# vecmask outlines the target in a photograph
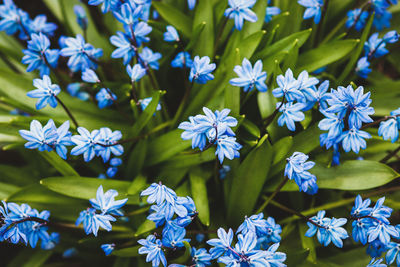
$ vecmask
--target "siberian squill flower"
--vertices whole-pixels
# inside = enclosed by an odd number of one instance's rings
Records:
[[[258,60],[255,64],[253,68],[249,60],[244,58],[241,66],[235,66],[234,70],[239,77],[238,78],[234,78],[230,80],[230,84],[234,86],[243,87],[245,93],[246,92],[251,91],[255,88],[262,92],[267,92],[267,86],[265,82],[267,77],[267,73],[262,71],[263,65],[261,60]]]
[[[258,18],[257,17],[257,16],[251,9],[254,5],[256,2],[256,0],[228,0],[229,8],[225,9],[224,16],[225,16],[231,19],[234,19],[235,25],[236,30],[241,30],[243,26],[244,20],[246,20],[252,22],[256,22]]]
[[[210,64],[210,58],[207,56],[202,57],[196,56],[194,59],[193,64],[191,68],[189,79],[192,83],[194,81],[200,84],[204,84],[208,82],[207,81],[215,79],[214,78],[213,74],[211,74],[215,69],[217,64],[213,63]]]
[[[28,96],[32,98],[39,98],[39,99],[36,103],[36,109],[41,109],[45,107],[46,107],[48,103],[52,108],[54,108],[58,105],[57,97],[56,97],[61,91],[60,87],[56,84],[52,84],[50,77],[46,75],[44,75],[42,79],[35,79],[33,80],[33,84],[37,89],[28,92],[27,95]]]
[[[318,25],[321,19],[322,8],[324,4],[323,0],[299,0],[298,3],[306,8],[306,9],[303,16],[304,19],[309,19],[313,17],[314,17],[314,22]]]

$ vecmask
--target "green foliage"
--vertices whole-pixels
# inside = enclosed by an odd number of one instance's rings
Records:
[[[304,237],[307,227],[299,218],[278,209],[280,204],[292,207],[307,216],[313,216],[320,209],[328,210],[334,218],[346,215],[357,194],[386,195],[388,206],[400,208],[400,195],[391,191],[398,183],[400,167],[397,158],[393,157],[388,164],[378,162],[398,146],[378,137],[376,128],[368,129],[373,137],[368,143],[368,149],[359,154],[347,153],[340,166],[331,166],[332,157],[330,152],[320,146],[318,122],[322,119],[316,107],[306,114],[307,118],[294,133],[278,126],[276,118],[267,127],[262,123],[275,111],[277,99],[271,93],[276,86],[276,77],[291,68],[296,76],[304,69],[311,73],[323,67],[328,67],[323,73],[312,75],[322,80],[330,80],[332,86],[354,84],[365,86],[365,91],[370,91],[376,118],[386,116],[400,105],[400,47],[393,47],[392,52],[373,66],[374,71],[367,80],[358,79],[353,72],[357,61],[363,53],[363,45],[373,31],[373,16],[369,19],[363,32],[347,31],[344,27],[346,12],[355,1],[331,0],[325,23],[318,25],[302,19],[303,8],[291,0],[272,1],[283,10],[268,23],[263,21],[268,0],[259,0],[253,9],[259,18],[256,23],[245,23],[242,31],[232,30],[233,22],[229,20],[223,30],[225,17],[221,15],[226,7],[226,0],[199,0],[195,11],[187,10],[186,1],[165,0],[151,2],[161,18],[148,21],[153,28],[149,47],[163,54],[160,69],[137,83],[137,92],[140,98],[152,97],[152,101],[143,112],[130,96],[131,85],[119,60],[109,59],[114,48],[109,41],[110,35],[123,28],[108,14],[102,17],[96,7],[83,5],[88,14],[89,24],[87,39],[95,46],[104,49],[104,56],[99,63],[99,75],[118,97],[118,105],[100,111],[93,100],[83,102],[66,93],[66,82],[81,82],[79,75],[73,75],[63,64],[58,75],[50,77],[61,85],[62,91],[59,96],[75,116],[80,125],[90,130],[106,127],[121,131],[125,139],[134,140],[124,144],[123,162],[115,179],[100,179],[96,177],[108,168],[99,159],[85,164],[81,158],[70,156],[64,161],[54,152],[39,152],[25,149],[18,130],[27,129],[34,118],[44,123],[52,118],[58,126],[70,118],[61,107],[38,110],[34,109],[35,101],[25,95],[33,89],[32,80],[38,77],[38,73],[25,73],[26,66],[20,63],[26,43],[0,32],[0,157],[0,199],[18,203],[27,203],[36,208],[51,211],[51,219],[59,223],[62,243],[53,252],[18,248],[14,257],[8,258],[5,266],[67,266],[60,256],[66,248],[77,247],[83,252],[76,259],[80,265],[95,266],[149,266],[138,254],[137,240],[157,230],[153,222],[145,220],[150,206],[138,196],[150,183],[161,181],[178,192],[192,197],[199,213],[189,237],[194,241],[196,231],[206,233],[208,238],[212,238],[219,227],[236,229],[246,216],[251,216],[275,190],[282,181],[287,158],[297,151],[307,154],[318,164],[310,171],[316,175],[320,191],[314,199],[296,192],[299,187],[290,180],[263,212],[268,216],[274,217],[283,227],[281,251],[289,255],[286,264],[291,266],[364,266],[370,261],[362,247],[346,244],[344,251],[330,250],[323,252],[316,240]],[[216,159],[214,147],[203,151],[192,150],[190,141],[183,141],[177,125],[189,117],[201,113],[201,107],[217,109],[229,108],[239,124],[234,130],[243,146],[240,157],[230,161],[226,159],[222,166]],[[114,189],[119,193],[118,199],[128,198],[126,210],[127,221],[118,221],[110,233],[100,232],[101,240],[84,236],[82,229],[73,225],[80,211],[86,209],[101,184],[105,190]],[[215,79],[204,85],[193,84],[183,114],[173,121],[175,114],[188,87],[188,69],[178,70],[170,68],[170,62],[181,49],[190,52],[192,56],[209,56],[216,64]],[[233,70],[245,57],[253,63],[260,59],[267,74],[268,91],[244,93],[242,89],[229,84],[229,80],[237,76]],[[77,22],[72,8],[79,0],[44,0],[37,3],[60,28],[58,34],[74,35],[83,33]],[[110,243],[116,240],[125,246],[114,251],[108,260],[99,256],[99,247],[103,239]],[[166,25],[174,25],[182,39],[178,45],[168,44],[161,39]],[[176,263],[189,264],[191,248],[190,244],[184,241],[185,249],[179,252]],[[392,7],[394,26],[400,29],[400,5]],[[224,180],[219,172],[224,165],[231,167]],[[9,115],[16,108],[30,115]],[[94,87],[89,90],[92,95],[100,88]],[[163,111],[156,111],[160,102]],[[356,160],[361,155],[365,160]]]

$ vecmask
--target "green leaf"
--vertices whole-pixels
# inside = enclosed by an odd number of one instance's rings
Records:
[[[349,160],[338,166],[328,168],[317,164],[309,171],[313,174],[316,175],[318,187],[322,189],[334,189],[350,191],[362,190],[366,190],[382,186],[392,181],[400,176],[398,173],[386,165],[375,161],[361,160]],[[298,191],[298,186],[293,182],[289,182],[283,187],[282,191]],[[270,184],[265,190],[272,192],[275,188],[277,184]]]
[[[44,152],[39,152],[39,154],[60,173],[64,176],[79,176],[79,175],[74,169],[71,165],[70,165],[63,159],[57,154],[53,151],[50,152],[46,151],[42,151]]]
[[[112,256],[113,255],[120,257],[137,257],[139,256],[138,249],[142,246],[133,246],[135,247],[130,247],[116,250],[112,252]]]
[[[175,168],[181,168],[193,166],[198,165],[202,163],[209,162],[213,160],[215,160],[216,156],[215,155],[215,149],[211,148],[205,151],[193,150],[186,153],[182,153],[174,156],[172,157],[168,160],[163,163],[163,166],[168,167],[168,166],[172,166]]]
[[[161,95],[165,94],[165,91],[157,91],[153,93],[151,102],[149,104],[146,108],[140,115],[130,132],[129,137],[137,137],[150,120],[153,117],[159,103]]]
[[[266,31],[262,30],[254,33],[249,36],[240,42],[239,46],[238,47],[240,52],[241,58],[241,59],[246,58],[251,58],[253,54],[256,50],[265,34],[266,34]]]
[[[274,151],[273,161],[272,164],[274,165],[284,160],[288,155],[293,145],[293,137],[289,136],[282,138],[275,143],[274,143],[273,147]]]
[[[146,158],[145,165],[146,167],[155,165],[171,158],[171,157],[188,148],[192,146],[190,141],[183,141],[180,136],[181,136],[182,130],[176,129],[157,138],[151,141],[148,145],[148,152]]]
[[[212,57],[214,52],[214,26],[213,5],[211,0],[203,0],[198,2],[193,22],[193,33],[198,27],[202,27],[204,24],[204,29],[199,34],[198,39],[196,43],[193,48],[193,54],[195,55]]]
[[[251,215],[255,205],[265,183],[271,164],[273,151],[267,140],[267,136],[264,136],[257,147],[248,154],[235,172],[233,176],[231,188],[229,192],[230,197],[227,206],[227,222],[239,222],[246,215]]]
[[[134,235],[137,237],[143,234],[145,234],[154,230],[155,228],[156,230],[156,226],[154,222],[149,220],[145,220],[138,228]]]
[[[305,236],[305,234],[308,229],[309,228],[305,222],[299,222],[298,224],[299,230],[299,234],[301,241],[302,247],[309,252],[307,258],[308,261],[314,264],[318,263],[317,262],[317,259],[315,243],[313,239],[310,238]],[[304,258],[303,261],[305,260]]]
[[[265,47],[259,52],[254,56],[257,58],[261,58],[264,60],[269,57],[275,54],[284,51],[290,52],[289,51],[293,46],[293,44],[297,39],[298,41],[297,45],[300,47],[306,42],[310,35],[312,31],[311,27],[310,29],[295,33],[289,36],[284,38],[273,44]]]
[[[225,99],[224,97],[225,103],[225,107],[231,110],[231,115],[235,117],[239,115],[240,113],[240,96],[241,88],[234,86],[229,83],[228,82],[225,88]],[[240,54],[240,50],[241,49],[237,48],[234,53],[235,53],[234,58],[234,65],[238,65],[242,62],[240,62],[241,57]],[[234,75],[233,72],[232,70],[231,76],[233,79]]]
[[[143,168],[145,161],[147,153],[147,147],[148,141],[147,139],[143,139],[138,142],[130,154],[128,159],[124,173],[125,178],[126,177],[135,177],[140,174]]]
[[[285,262],[287,265],[288,266],[297,266],[305,261],[309,255],[310,251],[309,249],[302,249],[304,250],[297,251],[293,251],[287,255],[287,261]]]
[[[339,40],[337,41],[333,41],[329,43],[321,45],[317,48],[304,53],[299,56],[298,65],[298,69],[302,70],[306,70],[310,72],[314,71],[322,67],[326,66],[343,58],[353,51],[356,46],[361,40]]]
[[[159,2],[153,2],[152,4],[153,6],[160,14],[165,20],[173,26],[187,38],[191,37],[192,27],[192,23],[191,19],[176,8],[171,5],[165,3]]]
[[[119,198],[123,198],[128,197],[128,204],[139,204],[139,196],[128,196],[128,190],[131,184],[130,182],[124,181],[115,180],[107,179],[89,178],[77,177],[50,177],[40,181],[40,185],[41,184],[51,190],[61,194],[75,198],[84,199],[88,200],[92,198],[95,198],[98,187],[102,184],[104,192],[110,189],[117,190],[119,194]]]
[[[135,195],[139,194],[141,190],[142,190],[148,185],[144,176],[137,176],[132,182],[127,191],[128,194],[131,195]]]
[[[342,83],[346,77],[350,74],[351,71],[353,71],[356,64],[361,54],[363,53],[364,45],[370,33],[372,25],[375,16],[374,12],[370,17],[367,24],[366,25],[363,32],[358,45],[357,46],[356,50],[352,55],[349,62],[347,63],[346,67],[339,77],[338,80],[339,83]]]
[[[185,50],[187,51],[193,49],[193,48],[197,43],[200,36],[202,32],[205,28],[206,26],[206,22],[203,21],[203,22],[196,26],[193,31],[192,37],[191,37],[189,42]]]
[[[199,213],[199,218],[202,223],[208,227],[210,224],[210,215],[207,190],[206,184],[206,180],[201,170],[202,169],[195,169],[189,173],[190,180],[191,194],[195,203],[197,210]]]
[[[44,264],[50,257],[53,253],[53,251],[49,250],[37,250],[28,260],[23,263],[24,264],[19,266],[24,267],[40,267],[44,265]]]

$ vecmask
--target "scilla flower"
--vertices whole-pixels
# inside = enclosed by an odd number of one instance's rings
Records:
[[[166,27],[167,31],[164,34],[164,40],[168,42],[179,42],[180,40],[179,35],[177,31],[173,26],[170,25]]]
[[[252,22],[256,22],[258,18],[257,17],[257,16],[251,9],[254,5],[256,2],[256,0],[230,0],[228,1],[229,7],[225,11],[224,15],[230,19],[234,19],[235,23],[235,27],[237,30],[241,30],[243,26],[244,20],[246,20]]]
[[[34,98],[39,98],[39,99],[36,104],[36,107],[38,110],[43,108],[47,106],[48,103],[54,109],[57,105],[57,97],[56,97],[61,91],[60,87],[56,84],[52,84],[50,77],[44,74],[43,79],[34,79],[33,84],[37,89],[31,91],[27,93],[27,96]]]
[[[239,77],[240,78],[234,78],[230,80],[230,84],[234,86],[243,87],[245,92],[252,91],[255,87],[261,92],[267,92],[267,86],[265,82],[267,77],[267,73],[262,71],[263,64],[261,60],[258,60],[255,64],[253,68],[249,60],[244,58],[241,66],[235,66],[234,70]]]
[[[213,74],[211,74],[215,69],[217,64],[213,63],[210,64],[210,58],[207,56],[202,57],[196,56],[194,59],[193,64],[191,68],[189,79],[192,83],[194,81],[200,84],[204,84],[208,82],[207,81],[215,79],[214,78]]]
[[[307,8],[306,9],[303,16],[304,19],[309,19],[313,17],[314,17],[314,22],[318,25],[321,19],[321,9],[323,6],[324,5],[323,0],[299,0],[298,3],[303,6]]]

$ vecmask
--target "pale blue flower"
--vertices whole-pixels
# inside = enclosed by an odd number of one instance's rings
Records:
[[[241,66],[235,66],[234,70],[239,77],[238,78],[234,78],[230,80],[230,84],[234,86],[243,87],[245,93],[246,92],[251,91],[255,88],[261,92],[267,92],[267,86],[265,82],[267,77],[267,73],[262,71],[263,65],[261,60],[258,60],[255,64],[253,68],[249,60],[244,58]]]
[[[28,96],[32,98],[39,98],[39,99],[36,103],[36,109],[41,109],[45,107],[46,107],[48,103],[53,109],[57,106],[58,102],[56,97],[61,91],[60,87],[56,84],[52,84],[50,77],[46,75],[44,75],[42,79],[35,79],[33,80],[33,84],[37,89],[28,92],[27,95]]]

